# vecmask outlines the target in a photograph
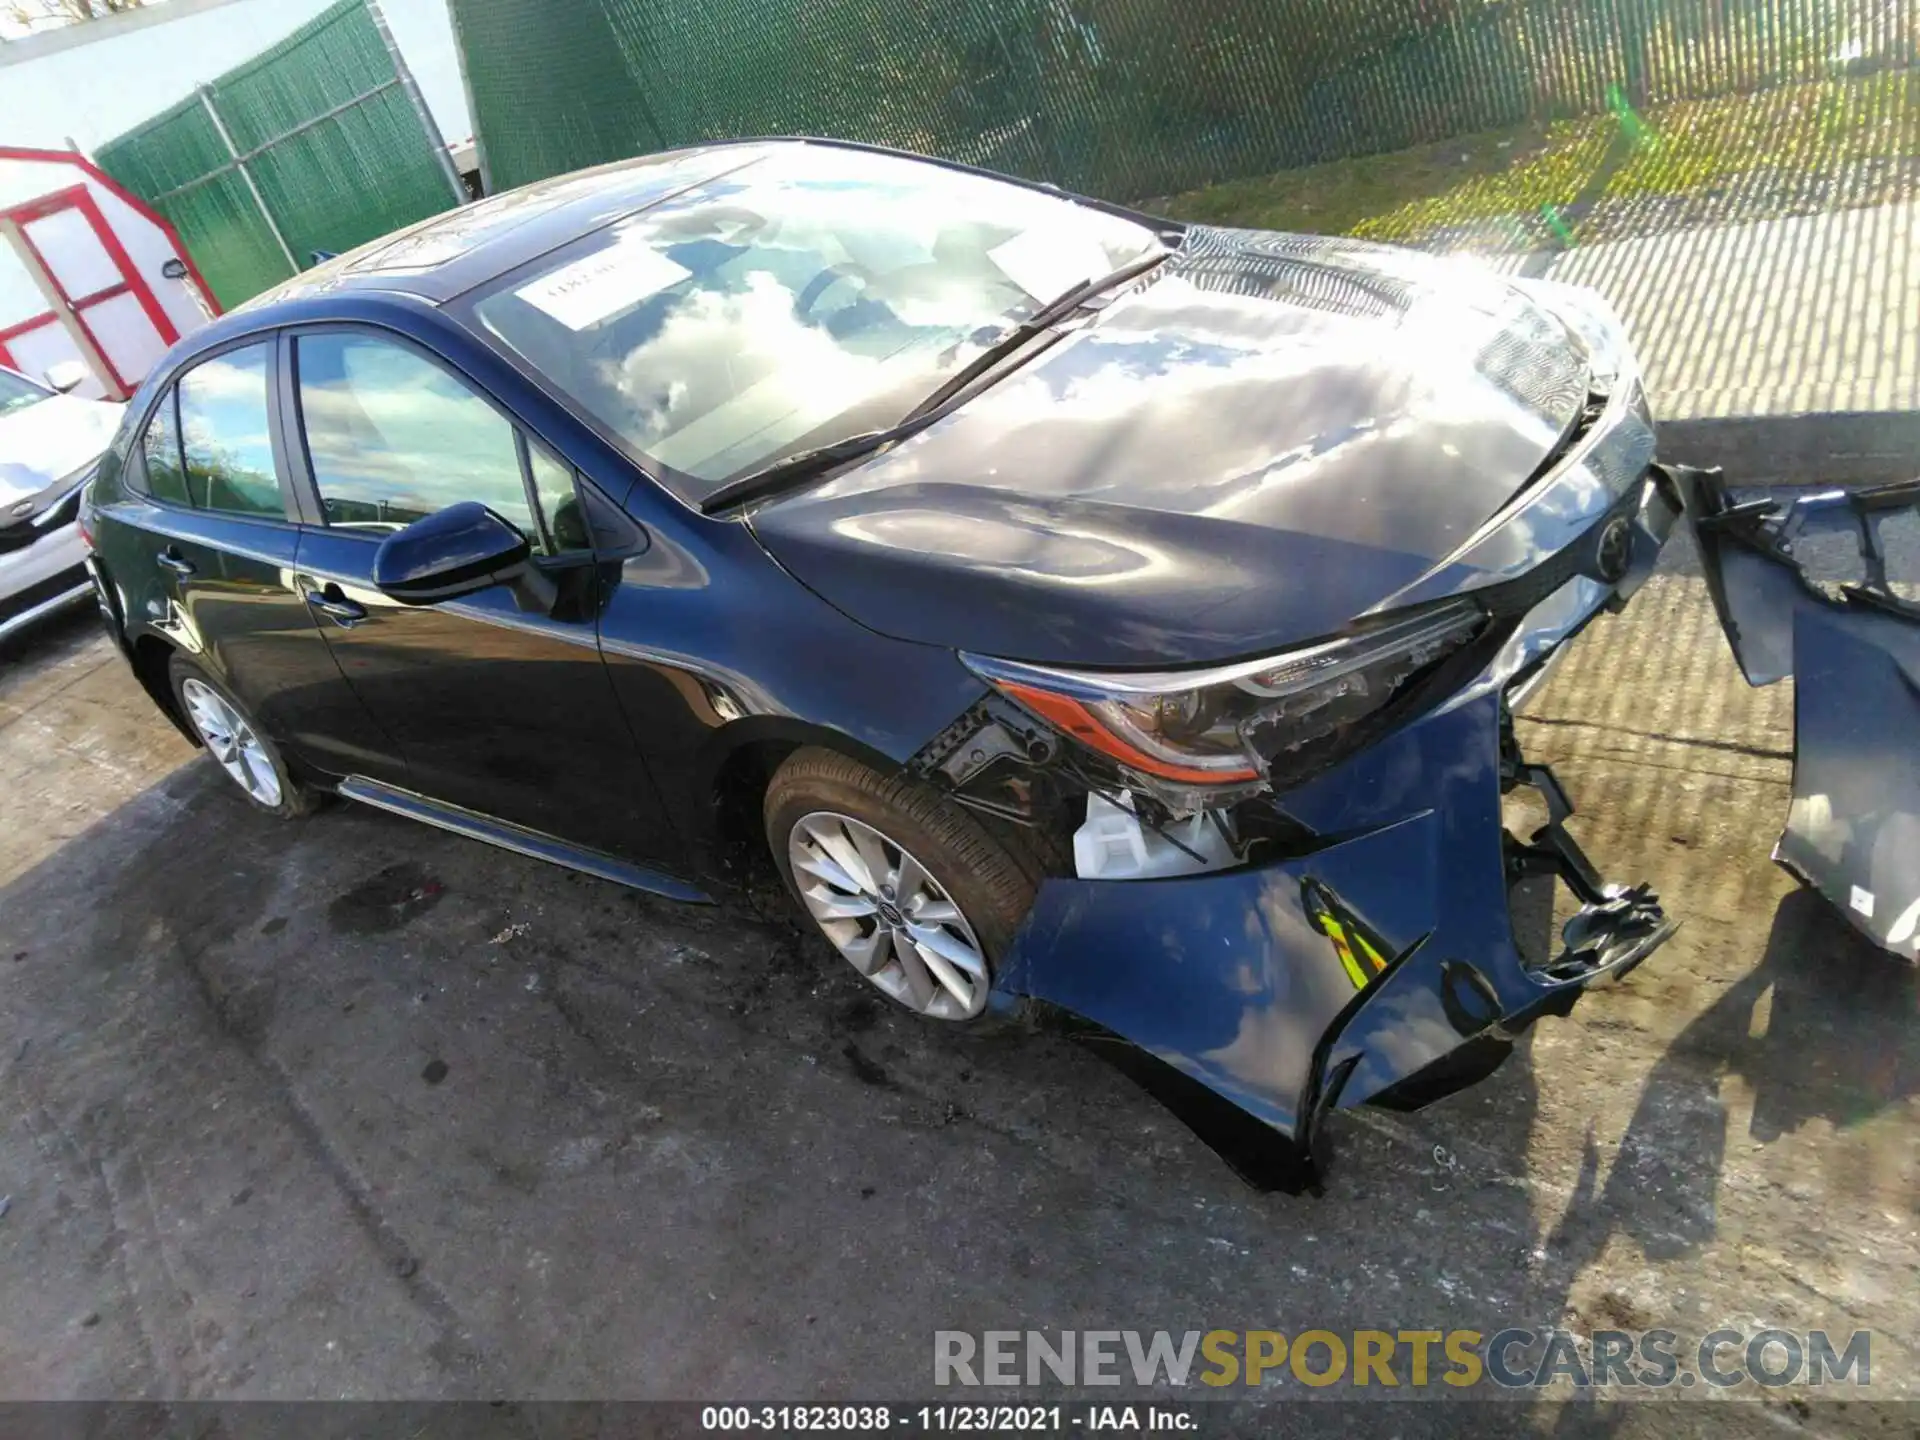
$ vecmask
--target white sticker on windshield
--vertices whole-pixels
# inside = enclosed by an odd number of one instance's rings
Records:
[[[988,251],[988,257],[1006,276],[1035,299],[1049,300],[1077,285],[1100,278],[1114,268],[1102,247],[1088,236],[1068,230],[1039,229],[1024,232]]]
[[[546,274],[516,290],[516,295],[571,329],[581,330],[620,314],[690,275],[689,271],[655,250],[638,237],[624,237],[612,245]]]

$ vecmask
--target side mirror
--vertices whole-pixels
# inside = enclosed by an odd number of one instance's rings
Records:
[[[59,394],[69,393],[89,379],[89,371],[86,365],[76,359],[57,363],[47,369],[44,377],[48,386]]]
[[[403,604],[423,605],[469,595],[497,584],[519,582],[527,568],[530,546],[521,533],[481,503],[470,501],[457,503],[425,517],[385,537],[375,553],[372,577],[376,589]]]
[[[164,278],[171,280],[183,280],[187,278],[188,271],[184,262],[179,257],[171,257],[162,264],[161,273]]]

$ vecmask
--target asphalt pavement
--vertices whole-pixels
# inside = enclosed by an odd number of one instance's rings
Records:
[[[156,714],[86,616],[39,633],[0,673],[0,1096],[1,1253],[0,1396],[898,1398],[930,1392],[933,1329],[1456,1327],[1872,1329],[1876,1394],[1911,1394],[1920,1239],[1915,1212],[1920,1035],[1915,971],[1871,949],[1766,860],[1788,799],[1790,694],[1744,687],[1683,556],[1621,615],[1599,621],[1520,725],[1529,752],[1556,764],[1581,807],[1574,829],[1612,876],[1652,879],[1685,928],[1629,980],[1544,1023],[1491,1081],[1420,1114],[1342,1113],[1325,1196],[1255,1195],[1154,1102],[1097,1059],[1048,1034],[954,1032],[894,1014],[783,916],[675,906],[349,804],[290,825],[255,816]],[[1611,1434],[1673,1434],[1666,1412],[1609,1405],[1581,1412]],[[1681,1415],[1765,1429],[1789,1412],[1772,1400]],[[1450,1427],[1400,1410],[1397,1426]]]

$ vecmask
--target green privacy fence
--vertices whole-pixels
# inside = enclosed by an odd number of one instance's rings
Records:
[[[1123,199],[1165,194],[1226,178],[1388,150],[1530,120],[1594,114],[1610,103],[1700,98],[1914,61],[1920,0],[944,0],[451,0],[484,160],[497,188],[583,165],[705,139],[801,132],[878,142],[960,159]]]
[[[99,148],[99,165],[172,221],[222,305],[236,304],[310,264],[314,252],[339,252],[451,206],[464,196],[444,146],[372,0],[341,0],[279,43],[199,89],[195,96]]]

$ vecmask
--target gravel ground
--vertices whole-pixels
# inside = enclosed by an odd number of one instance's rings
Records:
[[[1791,693],[1743,687],[1683,555],[1620,616],[1600,621],[1519,725],[1524,746],[1556,767],[1582,809],[1573,827],[1611,876],[1652,880],[1686,927],[1630,979],[1538,1028],[1491,1081],[1415,1116],[1342,1112],[1325,1196],[1253,1194],[1163,1110],[1097,1059],[1048,1034],[958,1034],[897,1017],[783,919],[671,905],[349,804],[291,825],[256,817],[153,711],[87,615],[47,627],[0,658],[0,1131],[0,1397],[903,1398],[930,1394],[933,1329],[1647,1328],[1872,1329],[1874,1395],[1914,1395],[1920,1030],[1915,972],[1872,949],[1766,860],[1788,801]],[[1912,1433],[1899,1413],[1787,1391],[1745,1404],[1538,1406],[1402,1406],[1264,1417],[1261,1428],[1317,1429],[1340,1413],[1355,1433]]]

